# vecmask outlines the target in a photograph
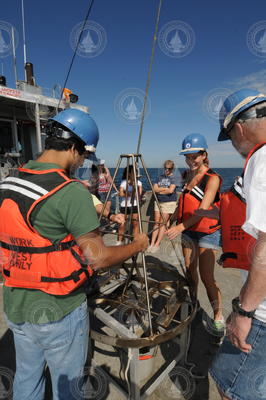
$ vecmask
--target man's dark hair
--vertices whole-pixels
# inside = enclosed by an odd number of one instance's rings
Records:
[[[84,145],[84,143],[78,139],[74,137],[68,138],[70,139],[59,138],[55,136],[48,136],[45,140],[45,150],[46,150],[67,151],[73,147],[74,145],[74,149],[77,150],[80,155],[84,154],[85,150]]]

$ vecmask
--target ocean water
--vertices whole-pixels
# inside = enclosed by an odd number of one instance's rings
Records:
[[[222,191],[229,189],[233,183],[235,177],[241,175],[242,171],[242,168],[215,168],[214,170],[221,176],[222,180]],[[158,175],[163,173],[163,168],[149,168],[147,169],[151,182],[154,183]],[[145,173],[144,169],[140,169],[140,173],[141,177],[139,178],[143,185],[143,189],[146,191],[151,190],[149,183]],[[174,175],[176,179],[177,185],[177,190],[181,190],[181,175],[185,168],[181,168],[174,171]],[[123,169],[119,169],[115,181],[118,187],[122,178]],[[116,168],[109,168],[111,174],[113,177]]]

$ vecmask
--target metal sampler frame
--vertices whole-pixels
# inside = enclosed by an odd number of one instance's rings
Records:
[[[192,321],[196,312],[196,299],[193,295],[193,290],[191,290],[183,264],[178,255],[173,241],[170,241],[180,265],[183,273],[183,278],[176,269],[176,275],[173,281],[161,282],[154,283],[151,279],[148,279],[147,269],[147,263],[145,257],[145,252],[141,252],[141,267],[137,262],[137,257],[132,257],[132,266],[126,266],[127,277],[121,285],[123,290],[122,297],[122,302],[114,297],[114,291],[111,297],[105,296],[96,299],[94,305],[103,307],[96,307],[94,310],[95,317],[114,331],[117,336],[110,336],[91,330],[91,338],[97,342],[106,344],[110,346],[124,348],[128,349],[129,375],[128,386],[129,390],[128,393],[114,381],[113,377],[103,370],[103,372],[108,378],[121,392],[126,398],[135,399],[143,399],[152,393],[165,377],[186,354],[188,345],[189,325]],[[108,307],[117,308],[127,300],[126,292],[134,278],[133,273],[135,269],[137,278],[145,295],[146,302],[145,307],[145,311],[148,316],[148,329],[149,335],[145,334],[145,337],[139,337],[129,329],[123,325],[108,312]],[[166,362],[151,378],[142,388],[139,385],[139,349],[145,347],[152,347],[172,339],[180,342],[180,353],[170,363]],[[130,212],[128,212],[128,200],[131,195],[131,205],[133,205],[133,198],[136,198],[138,214],[138,219],[139,232],[142,233],[143,229],[142,223],[148,221],[143,221],[141,217],[141,209],[139,192],[133,188],[130,194],[128,188],[129,166],[132,165],[134,187],[138,189],[138,176],[139,164],[143,168],[159,210],[165,227],[167,227],[167,222],[164,217],[150,178],[141,154],[122,154],[119,158],[112,180],[115,181],[120,167],[123,160],[126,160],[126,177],[127,183],[125,193],[125,214],[131,226],[132,218],[132,207]],[[151,310],[150,298],[155,292],[161,293],[165,290],[185,294],[184,286],[188,286],[190,295],[191,301],[180,296],[172,297],[172,303],[175,302],[174,307],[170,304],[168,308],[170,316],[165,324],[166,330],[162,333],[154,333],[152,317],[157,319],[160,315]],[[112,185],[111,185],[107,194],[100,217],[101,219],[107,204],[111,197]],[[174,317],[178,309],[180,310],[180,321],[176,321]],[[133,240],[133,235],[125,233],[126,241]],[[178,322],[178,326],[170,329],[170,320],[174,323]],[[138,304],[136,309],[141,309],[142,305]],[[117,267],[123,269],[123,265]],[[180,306],[176,307],[178,301]],[[109,271],[104,273],[108,275]]]
[[[102,367],[97,364],[93,358],[92,361],[92,365],[100,369],[100,370],[108,382],[114,386],[125,399],[136,400],[143,400],[148,399],[151,394],[155,391],[170,372],[175,368],[177,364],[181,362],[183,366],[186,362],[187,351],[189,344],[189,333],[188,329],[184,331],[172,340],[179,346],[180,350],[178,354],[171,360],[165,361],[155,373],[148,379],[142,387],[140,383],[142,371],[140,367],[140,352],[139,348],[134,348],[128,347],[129,372],[126,378],[128,385],[128,391],[126,391],[124,387],[120,385],[114,377]],[[129,341],[137,338],[135,334],[129,329],[128,329],[107,313],[101,309],[97,309],[94,313],[97,319],[98,319],[107,326],[111,328],[117,335],[121,335]],[[188,304],[184,303],[183,302],[181,310],[181,318],[187,316],[188,312]],[[97,338],[92,334],[92,338],[97,342]]]

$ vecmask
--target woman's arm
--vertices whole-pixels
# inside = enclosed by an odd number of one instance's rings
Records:
[[[160,189],[157,183],[156,182],[153,186],[153,189],[155,193],[159,193]]]
[[[176,186],[175,184],[171,184],[169,188],[160,188],[160,189],[159,193],[162,194],[172,194],[175,190]]]
[[[125,197],[126,193],[123,187],[124,186],[120,186],[119,192],[119,196],[121,197]]]
[[[175,185],[171,185],[169,188],[163,188],[158,186],[158,184],[154,184],[153,187],[153,188],[155,192],[155,193],[162,194],[166,194],[173,193],[174,189],[175,189]],[[171,191],[170,190],[171,187]],[[173,186],[173,189],[172,187]]]
[[[112,185],[116,192],[118,192],[118,190],[114,182],[110,173],[109,169],[106,167],[107,180],[109,184],[110,183]]]

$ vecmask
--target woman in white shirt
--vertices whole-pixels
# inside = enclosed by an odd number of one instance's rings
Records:
[[[127,173],[127,167],[124,169],[119,191],[119,196],[121,197],[120,206],[120,213],[130,217],[132,212],[132,221],[133,235],[139,233],[138,219],[138,214],[136,192],[134,179],[133,166],[129,165]],[[116,244],[119,245],[123,244],[123,235],[125,231],[125,225],[120,225],[118,232],[118,240]],[[140,198],[142,194],[142,183],[137,179],[138,190],[138,194]]]

